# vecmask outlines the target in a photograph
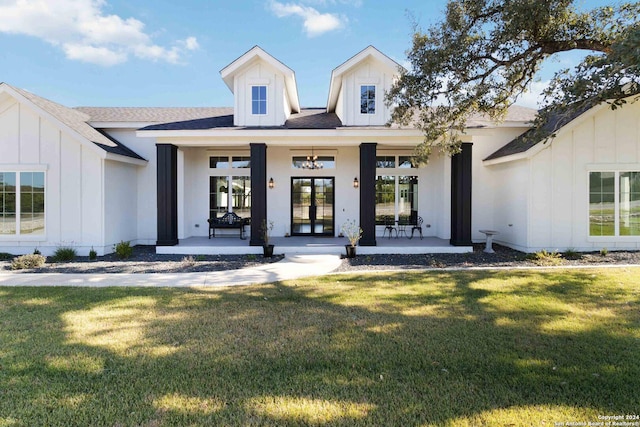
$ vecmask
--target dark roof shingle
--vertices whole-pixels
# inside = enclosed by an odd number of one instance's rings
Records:
[[[539,129],[530,129],[525,132],[490,155],[483,160],[491,160],[517,154],[526,152],[542,141],[537,135],[543,134],[550,135],[569,123],[593,107],[593,105],[585,105],[584,107],[566,114],[558,114],[552,115],[546,123]]]
[[[51,115],[84,138],[92,142],[107,152],[140,160],[146,160],[116,140],[99,131],[88,124],[89,116],[83,112],[75,110],[36,95],[22,89],[7,85],[37,106]]]

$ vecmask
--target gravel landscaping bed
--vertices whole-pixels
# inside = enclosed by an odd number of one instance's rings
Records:
[[[393,255],[359,255],[353,259],[344,258],[337,272],[345,272],[369,270],[405,269],[460,267],[503,267],[555,265],[640,264],[640,251],[614,251],[603,254],[599,252],[574,254],[537,259],[532,259],[531,255],[494,244],[495,254],[487,254],[483,252],[484,244],[474,245],[474,252],[462,254]],[[120,260],[113,254],[100,257],[96,260],[90,260],[86,257],[78,257],[72,262],[47,262],[43,268],[15,271],[29,273],[162,273],[222,271],[255,266],[280,261],[284,256],[276,255],[272,258],[264,258],[260,255],[200,255],[196,256],[174,255],[156,255],[154,246],[135,246],[133,252],[133,256],[125,260]],[[0,261],[0,271],[11,271],[11,260]]]
[[[14,272],[37,273],[176,273],[220,271],[250,267],[280,261],[284,256],[275,254],[273,258],[264,258],[260,255],[195,255],[191,256],[155,254],[155,246],[134,246],[133,254],[130,258],[123,260],[118,259],[114,253],[100,257],[95,260],[91,260],[87,257],[78,257],[72,262],[52,262],[49,257],[44,267],[36,269],[17,270]],[[0,261],[0,270],[11,271],[11,261]]]
[[[354,259],[343,259],[342,265],[335,271],[351,271],[366,270],[439,268],[456,267],[506,267],[529,266],[572,265],[624,264],[640,264],[640,251],[625,251],[607,252],[603,254],[599,252],[560,254],[543,257],[536,259],[532,254],[528,254],[495,244],[493,246],[494,254],[483,253],[484,244],[474,245],[474,253],[452,254],[388,255],[366,255],[358,256]]]

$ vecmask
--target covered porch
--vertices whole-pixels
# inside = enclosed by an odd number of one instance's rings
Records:
[[[473,246],[452,246],[448,239],[442,239],[435,237],[429,237],[408,239],[402,236],[398,238],[377,237],[375,246],[357,246],[357,255],[384,254],[420,254],[443,253],[462,253],[473,252]],[[171,246],[156,246],[156,252],[160,254],[209,255],[223,255],[262,254],[262,246],[251,246],[249,240],[242,240],[236,237],[219,237],[210,239],[198,236],[181,239],[177,245]],[[275,245],[274,253],[287,255],[302,254],[332,254],[339,255],[345,253],[345,246],[349,241],[343,237],[318,237],[295,236],[291,237],[272,237],[269,242]]]

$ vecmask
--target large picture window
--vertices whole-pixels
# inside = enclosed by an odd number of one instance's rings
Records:
[[[45,179],[44,172],[0,172],[0,235],[43,235],[45,228]]]
[[[640,172],[629,171],[621,172],[590,172],[589,177],[589,236],[640,236]]]

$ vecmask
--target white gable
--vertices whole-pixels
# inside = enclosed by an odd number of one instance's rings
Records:
[[[380,126],[386,124],[390,118],[390,110],[385,104],[384,99],[385,93],[389,90],[401,67],[401,66],[371,45],[332,71],[327,112],[335,112],[345,126]],[[369,98],[373,101],[373,108],[369,108],[365,114],[361,107],[361,91],[367,88],[373,88],[374,96]]]
[[[256,46],[220,71],[222,78],[234,95],[234,126],[280,126],[284,124],[291,114],[300,111],[295,75],[292,70],[257,46]],[[266,88],[266,100],[260,113],[255,113],[252,103],[253,97],[252,91],[254,87]]]

